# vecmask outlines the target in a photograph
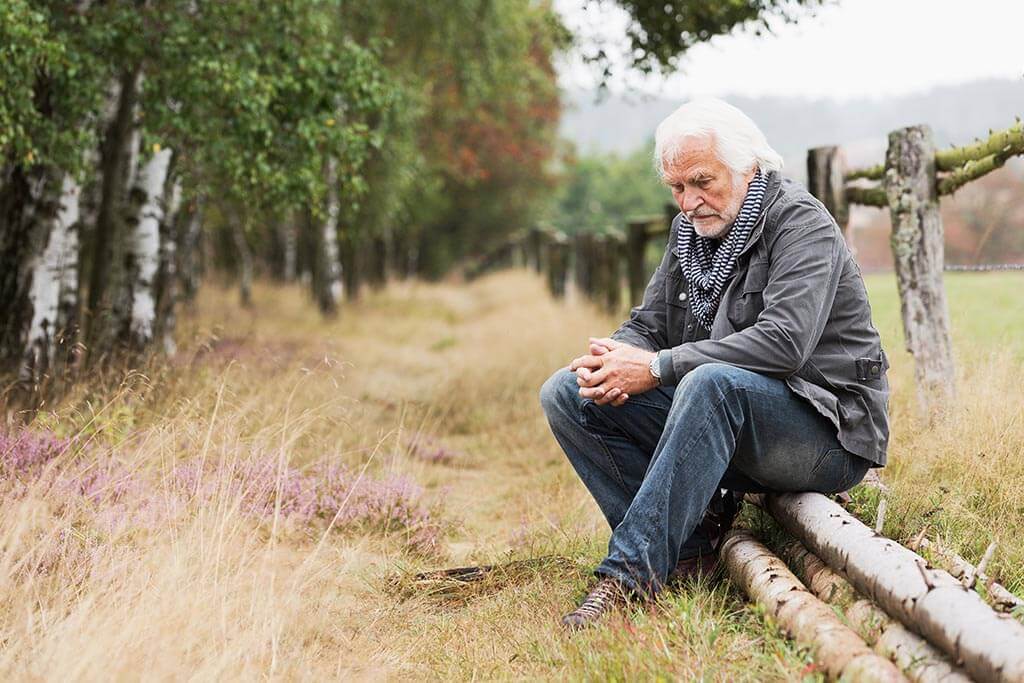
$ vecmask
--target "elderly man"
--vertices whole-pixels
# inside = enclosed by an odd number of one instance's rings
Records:
[[[656,166],[679,208],[663,258],[630,318],[609,338],[591,339],[588,352],[554,374],[541,389],[541,401],[554,435],[613,529],[607,555],[594,572],[600,581],[577,609],[562,620],[569,629],[586,626],[629,598],[650,598],[670,580],[711,572],[724,524],[716,526],[709,510],[722,490],[843,492],[861,480],[869,468],[885,466],[888,435],[886,360],[874,325],[862,276],[833,218],[817,199],[778,172],[783,163],[755,124],[739,110],[720,100],[699,100],[683,105],[657,127],[655,149]]]

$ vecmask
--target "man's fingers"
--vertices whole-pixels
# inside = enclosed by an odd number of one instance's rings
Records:
[[[613,350],[625,345],[625,344],[609,337],[601,338],[590,337],[588,342],[592,345],[602,346],[609,350]]]
[[[591,399],[599,402],[606,392],[606,388],[598,386],[596,387],[582,387],[578,390],[581,397]]]
[[[609,352],[610,350],[609,348],[603,345],[591,342],[589,346],[589,352],[591,355],[598,356],[603,355]]]
[[[575,371],[582,367],[594,369],[601,367],[603,363],[603,359],[595,355],[584,355],[573,360],[569,367],[571,371]]]
[[[612,405],[616,407],[620,407],[629,399],[629,395],[625,393],[622,393],[613,401]]]

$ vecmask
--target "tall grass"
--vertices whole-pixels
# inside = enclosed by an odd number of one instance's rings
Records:
[[[502,273],[469,285],[398,285],[345,308],[337,321],[321,322],[297,289],[258,286],[254,313],[236,309],[228,292],[207,289],[180,332],[180,355],[122,378],[86,386],[38,417],[28,433],[8,429],[0,448],[0,676],[6,679],[193,678],[201,679],[699,677],[711,680],[784,680],[820,676],[804,651],[785,639],[729,584],[695,586],[593,632],[570,638],[560,633],[557,620],[584,593],[607,540],[605,524],[546,429],[537,401],[538,387],[553,370],[583,352],[587,335],[607,333],[617,322],[578,302],[553,302],[531,274]],[[893,439],[884,479],[892,488],[886,532],[904,540],[923,529],[975,560],[991,539],[1000,543],[992,568],[1011,588],[1024,589],[1023,499],[1024,395],[1024,312],[1004,295],[1024,284],[1022,277],[957,275],[949,279],[960,381],[957,405],[937,423],[925,426],[916,414],[910,359],[899,348],[895,285],[880,276],[868,280],[877,322],[893,361]],[[498,573],[478,585],[423,586],[412,578],[421,569],[553,555],[566,558]],[[861,496],[862,514],[873,515],[873,503]]]

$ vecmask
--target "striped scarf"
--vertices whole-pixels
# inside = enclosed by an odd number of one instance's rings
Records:
[[[766,181],[759,168],[750,183],[739,213],[724,241],[714,248],[714,240],[697,235],[692,222],[683,214],[680,218],[680,228],[678,234],[678,247],[681,269],[689,284],[689,300],[692,311],[704,328],[710,331],[727,282],[734,271],[739,253],[743,248],[759,216],[766,185]]]

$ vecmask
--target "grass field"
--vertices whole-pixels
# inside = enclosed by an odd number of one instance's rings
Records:
[[[32,432],[6,438],[0,539],[0,678],[155,678],[254,679],[393,678],[397,679],[698,677],[707,680],[788,680],[820,677],[806,651],[788,641],[727,582],[663,596],[658,605],[576,637],[564,636],[557,621],[584,593],[609,532],[546,428],[536,394],[550,372],[583,351],[587,335],[606,334],[618,323],[586,306],[552,301],[537,277],[507,271],[467,285],[400,284],[344,308],[337,321],[322,322],[297,288],[256,287],[254,313],[236,308],[235,293],[209,286],[182,325],[179,356],[117,382],[84,388],[37,418]],[[1024,590],[1024,318],[1022,274],[955,274],[947,278],[960,378],[958,399],[948,415],[928,426],[917,417],[910,359],[901,348],[895,286],[889,275],[868,278],[875,316],[891,359],[893,437],[883,480],[893,489],[885,531],[904,541],[923,529],[975,561],[992,539],[999,543],[990,569],[1019,594]],[[412,574],[423,569],[557,555],[534,565],[518,565],[465,588],[417,583]]]

